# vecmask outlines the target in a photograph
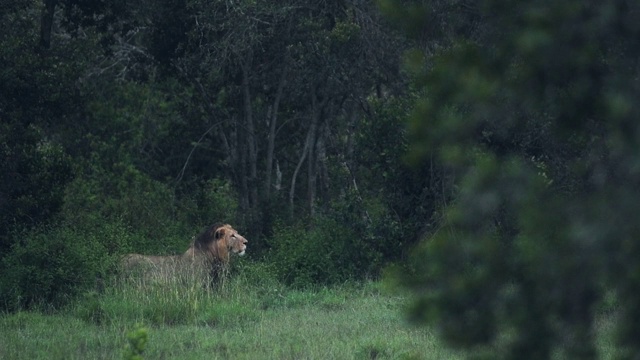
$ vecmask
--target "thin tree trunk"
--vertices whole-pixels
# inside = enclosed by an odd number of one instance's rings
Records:
[[[295,190],[297,179],[297,177],[307,155],[310,144],[310,137],[311,133],[308,131],[303,150],[297,165],[292,176],[291,184],[289,194],[289,206],[290,218],[293,219],[294,209],[294,204]]]
[[[268,201],[270,201],[273,164],[276,130],[278,111],[284,88],[286,81],[286,77],[288,70],[288,66],[285,62],[279,82],[274,102],[269,126],[268,143],[266,161],[265,188],[264,198]]]
[[[243,213],[249,213],[250,209],[249,190],[249,185],[247,179],[247,153],[248,151],[246,146],[242,146],[241,127],[238,120],[234,121],[235,128],[234,137],[234,150],[238,159],[238,180],[240,185],[241,193],[240,195],[241,199],[240,206]]]
[[[317,161],[318,163],[316,147],[318,127],[321,120],[324,107],[327,102],[327,98],[326,98],[319,102],[315,88],[312,88],[311,92],[312,112],[312,117],[309,132],[308,163],[308,178],[307,201],[308,213],[310,217],[314,216],[315,201],[316,195],[317,169]]]
[[[329,126],[328,121],[325,120],[320,127],[317,143],[317,170],[318,186],[317,186],[319,193],[317,197],[326,203],[329,199],[329,188],[330,184],[327,163],[327,156],[326,141],[329,136]]]
[[[55,10],[58,0],[44,0],[44,6],[42,10],[41,22],[40,35],[40,45],[41,49],[47,50],[50,48],[53,23],[54,18]]]
[[[256,138],[252,107],[250,89],[249,74],[251,63],[251,54],[248,54],[245,62],[241,64],[242,76],[242,81],[244,104],[244,112],[247,129],[247,134],[246,138],[248,147],[248,156],[249,178],[248,184],[250,195],[249,199],[252,216],[257,214],[258,201],[257,168],[257,159]]]

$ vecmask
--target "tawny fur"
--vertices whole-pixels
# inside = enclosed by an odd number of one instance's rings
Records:
[[[216,275],[220,269],[224,269],[228,266],[232,252],[241,256],[245,253],[247,246],[247,240],[228,224],[217,224],[208,228],[196,237],[184,254],[180,255],[166,256],[159,256],[135,254],[126,254],[122,260],[122,266],[125,271],[129,272],[137,269],[141,269],[145,272],[149,272],[160,270],[183,268],[189,265],[196,265],[199,267],[209,268],[212,275]]]

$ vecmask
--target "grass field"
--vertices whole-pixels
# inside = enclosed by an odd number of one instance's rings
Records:
[[[251,274],[232,279],[215,291],[185,282],[142,284],[129,283],[108,287],[102,294],[90,294],[64,310],[53,313],[37,312],[22,312],[0,316],[0,359],[113,359],[122,358],[128,343],[127,334],[141,324],[147,329],[148,340],[143,356],[147,359],[456,359],[456,354],[439,343],[434,333],[427,328],[414,328],[405,321],[402,311],[404,299],[380,290],[379,283],[351,284],[329,288],[298,290],[288,288],[268,279],[251,278]]]
[[[405,320],[403,310],[406,298],[389,291],[383,291],[380,282],[369,282],[303,290],[291,289],[264,275],[269,272],[254,266],[211,289],[188,277],[171,275],[163,279],[125,281],[120,279],[100,293],[90,293],[65,309],[54,311],[34,311],[0,315],[0,359],[122,359],[129,344],[128,336],[134,329],[144,328],[148,341],[142,354],[145,359],[462,359],[462,354],[445,347],[429,327],[414,327]],[[610,314],[599,316],[596,325],[599,359],[619,358],[613,336],[616,317]],[[555,352],[553,359],[564,359],[562,352]]]

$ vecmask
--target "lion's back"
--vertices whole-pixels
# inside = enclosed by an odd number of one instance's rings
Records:
[[[179,260],[179,256],[155,256],[151,255],[131,254],[127,254],[122,258],[121,263],[122,268],[126,270],[130,270],[140,268],[148,268],[161,267],[175,264]]]

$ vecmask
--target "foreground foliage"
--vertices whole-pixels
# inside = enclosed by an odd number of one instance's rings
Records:
[[[558,353],[567,358],[596,359],[595,312],[607,292],[615,291],[624,320],[619,323],[618,343],[621,358],[637,358],[640,353],[639,230],[637,218],[640,203],[638,147],[640,143],[639,66],[640,6],[634,1],[501,1],[456,2],[436,1],[414,1],[413,31],[442,30],[425,44],[431,52],[414,54],[411,60],[422,95],[410,120],[413,143],[408,157],[418,165],[436,157],[459,178],[455,199],[446,209],[446,218],[438,231],[433,231],[412,257],[412,276],[401,276],[401,281],[417,295],[413,313],[414,319],[434,325],[451,345],[485,352],[489,358],[542,359]],[[392,5],[387,5],[396,16],[408,15]],[[461,12],[448,12],[452,3],[459,3]]]

